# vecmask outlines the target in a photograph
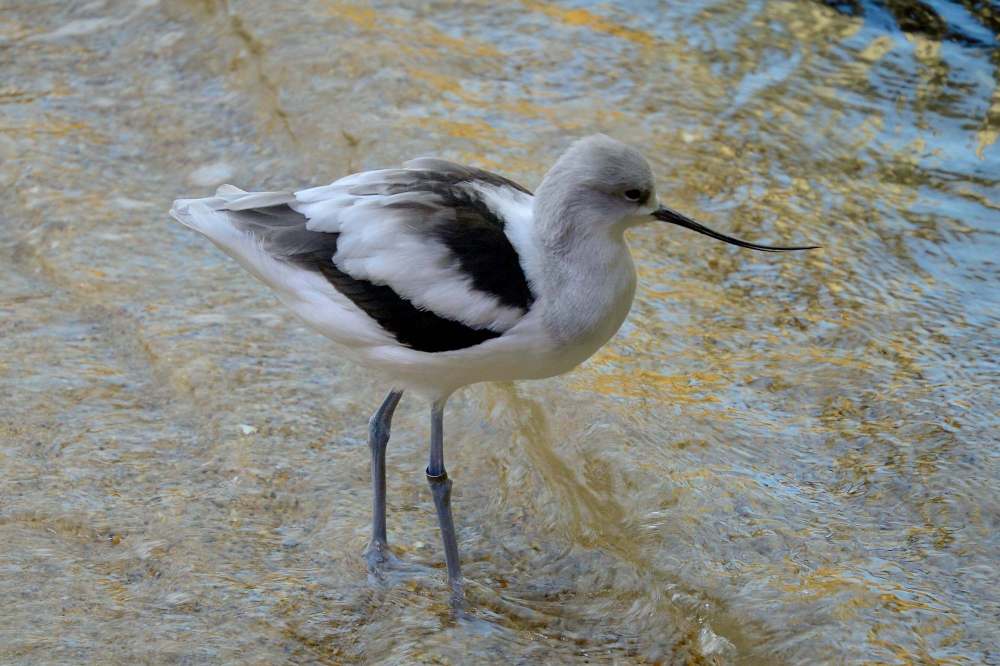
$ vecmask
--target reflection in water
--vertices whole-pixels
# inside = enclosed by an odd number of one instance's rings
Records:
[[[997,242],[1000,111],[996,9],[986,2],[782,1],[434,3],[122,1],[46,4],[12,1],[0,16],[4,79],[0,87],[0,183],[8,204],[0,221],[0,383],[2,592],[13,601],[1,621],[0,661],[14,663],[476,662],[987,663],[997,654],[997,396]],[[633,314],[616,340],[586,367],[553,381],[468,388],[452,404],[448,455],[456,478],[455,509],[475,617],[456,625],[447,610],[433,507],[423,477],[427,429],[423,404],[403,400],[389,449],[390,542],[411,568],[384,587],[368,586],[361,557],[370,518],[365,420],[385,390],[284,314],[267,291],[165,217],[170,199],[230,181],[260,190],[308,184],[430,153],[493,168],[532,186],[570,137],[599,129],[643,147],[660,176],[663,201],[731,234],[762,241],[820,241],[823,251],[794,257],[755,256],[674,228],[643,228],[631,238],[642,280]]]
[[[880,24],[883,28],[898,29],[906,33],[922,35],[937,42],[948,40],[958,42],[964,45],[991,48],[995,46],[995,36],[1000,30],[1000,13],[985,0],[961,0],[951,3],[941,3],[939,8],[919,0],[874,0],[870,2],[862,2],[858,0],[820,0],[823,4],[849,16],[860,16]]]

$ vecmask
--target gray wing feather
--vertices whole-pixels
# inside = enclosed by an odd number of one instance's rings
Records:
[[[294,193],[288,192],[245,192],[232,186],[222,186],[216,193],[216,197],[222,198],[225,202],[224,210],[237,211],[265,208],[293,203],[295,199]]]
[[[251,233],[266,252],[275,257],[287,260],[305,256],[314,257],[322,257],[331,262],[337,248],[337,234],[313,231],[307,228],[307,218],[284,203],[260,208],[231,211],[230,218],[234,226],[242,231]]]
[[[439,180],[449,181],[453,183],[474,182],[496,186],[509,187],[526,194],[532,195],[531,191],[516,182],[494,173],[481,169],[459,164],[438,158],[424,157],[408,161],[403,165],[407,169],[430,172],[438,175]]]

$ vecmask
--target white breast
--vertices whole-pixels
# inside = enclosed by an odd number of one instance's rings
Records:
[[[623,239],[619,242],[608,242],[576,245],[568,255],[546,264],[540,306],[546,332],[556,341],[570,367],[577,365],[593,354],[616,333],[629,313],[636,289],[636,275],[631,256]]]

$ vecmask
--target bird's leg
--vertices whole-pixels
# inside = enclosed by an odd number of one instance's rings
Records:
[[[443,452],[443,416],[445,400],[439,400],[433,404],[431,418],[431,447],[429,463],[426,473],[433,496],[440,526],[445,553],[449,584],[451,588],[453,605],[460,605],[462,598],[462,585],[457,543],[450,502],[452,484],[445,470]]]
[[[380,573],[380,567],[389,560],[391,554],[388,549],[386,525],[386,500],[385,453],[390,434],[391,419],[402,395],[402,390],[392,389],[369,420],[369,445],[371,457],[371,473],[373,492],[373,506],[372,539],[365,551],[369,571],[375,574]]]

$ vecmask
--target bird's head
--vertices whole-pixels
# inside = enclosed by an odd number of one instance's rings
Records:
[[[596,134],[577,140],[567,149],[545,176],[536,194],[535,206],[539,224],[550,227],[547,234],[561,244],[571,237],[599,230],[606,230],[620,233],[629,227],[658,220],[687,228],[734,245],[764,251],[806,250],[816,247],[764,246],[734,238],[715,231],[678,212],[661,205],[656,195],[654,178],[649,164],[638,150],[602,134]]]

